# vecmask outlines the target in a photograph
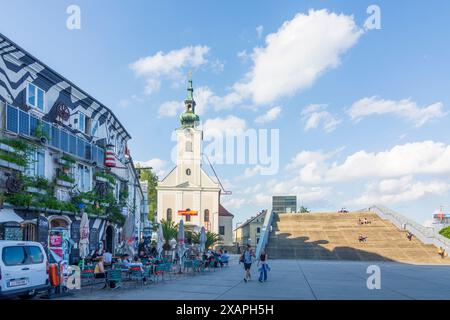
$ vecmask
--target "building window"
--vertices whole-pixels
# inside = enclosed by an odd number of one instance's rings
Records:
[[[29,155],[29,159],[27,168],[26,169],[26,175],[31,176],[36,176],[45,177],[45,153],[42,151],[31,151]]]
[[[45,91],[30,83],[29,83],[27,87],[27,104],[32,107],[39,109],[39,110],[44,112],[45,110]]]
[[[219,235],[220,235],[224,236],[225,234],[225,226],[219,226]]]
[[[99,127],[99,121],[96,121],[92,129],[91,135],[94,137],[95,137]]]
[[[188,214],[184,217],[186,217],[186,222],[190,222],[191,220],[191,215]]]
[[[35,224],[30,222],[29,222],[22,224],[23,234],[23,241],[37,241],[37,229]]]
[[[83,113],[79,112],[78,115],[78,130],[84,133],[85,131],[86,117]]]
[[[167,215],[166,217],[167,221],[172,221],[172,210],[173,209],[169,208],[167,210]]]
[[[187,141],[186,144],[186,152],[190,152],[194,151],[192,149],[192,143],[191,141]]]
[[[84,192],[90,191],[91,189],[91,172],[90,168],[84,165],[78,163],[76,175],[77,184],[79,191]]]
[[[191,174],[191,169],[187,169],[186,171],[186,175],[190,176]]]
[[[204,222],[209,222],[210,220],[210,216],[209,211],[210,210],[206,209],[204,211]]]
[[[260,233],[261,229],[260,227],[257,227],[257,231],[255,232]]]
[[[256,238],[256,244],[258,244],[260,239],[261,238]]]

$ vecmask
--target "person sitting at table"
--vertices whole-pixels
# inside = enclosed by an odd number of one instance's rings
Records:
[[[101,256],[100,255],[97,259],[97,262],[94,271],[94,278],[99,279],[106,279],[106,275],[104,265],[103,257]],[[107,283],[105,282],[103,289],[107,287]]]
[[[135,256],[132,263],[131,262],[129,266],[130,270],[138,270],[142,272],[143,274],[144,270],[143,265],[138,256]],[[147,280],[145,276],[143,279],[144,284],[145,284]]]
[[[108,250],[103,250],[103,261],[105,266],[110,266],[112,263],[112,257],[113,259],[112,253],[108,252],[106,251]]]
[[[127,267],[129,267],[129,266],[131,263],[131,261],[128,254],[124,254],[122,257],[122,264]]]
[[[143,265],[138,256],[136,256],[132,259],[134,260],[129,264],[129,268],[132,269],[141,269],[139,270],[143,271]]]
[[[150,254],[151,256],[156,257],[158,254],[156,246],[153,244],[150,250]]]
[[[142,249],[139,253],[138,257],[141,259],[148,259],[148,257],[145,251],[143,250]]]
[[[100,260],[100,259],[102,256],[102,254],[100,250],[99,249],[95,251],[91,257],[91,261],[95,262]]]
[[[220,260],[223,267],[223,264],[227,264],[228,265],[229,260],[229,256],[227,250],[225,250],[220,256]]]

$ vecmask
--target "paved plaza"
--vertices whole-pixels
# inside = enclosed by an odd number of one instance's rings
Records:
[[[234,256],[229,266],[215,272],[205,272],[201,274],[177,276],[172,279],[142,287],[130,285],[114,290],[107,289],[103,290],[97,287],[92,290],[84,289],[65,299],[78,299],[107,300],[111,299],[136,300],[158,299],[167,300],[227,300],[234,299],[241,300],[264,299],[285,300],[306,300],[365,299],[373,300],[382,299],[450,299],[450,266],[416,265],[387,262],[314,261],[286,260],[274,260],[270,261],[269,281],[265,283],[258,283],[257,278],[256,268],[253,268],[253,280],[244,284],[242,267],[238,263],[238,258]],[[381,289],[368,290],[366,282],[368,277],[367,267],[374,264],[381,268]]]

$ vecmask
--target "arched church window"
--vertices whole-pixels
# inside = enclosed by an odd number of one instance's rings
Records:
[[[204,212],[204,222],[209,222],[210,220],[210,214],[209,209],[205,209]]]
[[[172,210],[173,209],[169,208],[167,210],[167,221],[172,221]]]
[[[190,141],[186,141],[186,152],[190,152],[194,151],[192,149],[192,142]]]
[[[186,171],[186,175],[190,176],[191,174],[191,169],[187,169]]]

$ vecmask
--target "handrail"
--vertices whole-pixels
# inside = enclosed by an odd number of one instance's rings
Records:
[[[389,220],[397,226],[398,228],[406,230],[412,233],[416,237],[423,242],[427,244],[432,244],[438,247],[442,247],[446,249],[446,251],[450,251],[450,239],[444,237],[438,233],[431,227],[426,227],[401,214],[381,205],[375,205],[371,207],[370,206],[369,211],[373,210],[379,213],[380,216],[385,218]]]
[[[261,231],[259,241],[256,248],[256,257],[259,258],[262,249],[266,249],[265,248],[268,242],[269,236],[271,229],[270,227],[272,224],[274,214],[273,210],[269,212],[267,209],[263,225]]]

